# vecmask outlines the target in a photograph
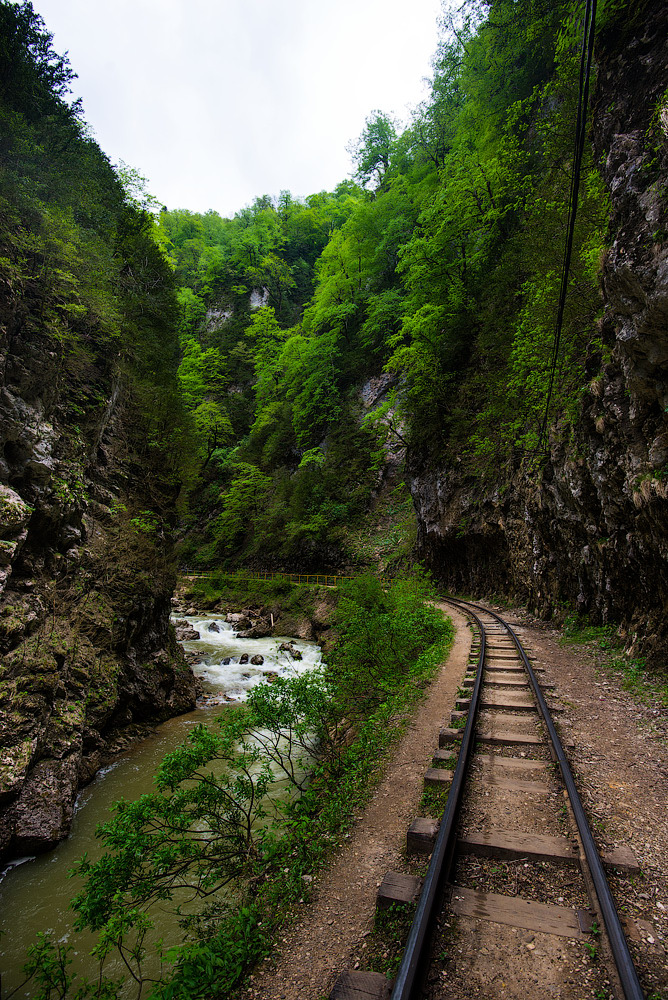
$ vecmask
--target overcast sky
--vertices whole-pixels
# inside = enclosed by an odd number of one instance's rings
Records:
[[[351,174],[352,165],[345,147],[361,133],[367,115],[377,108],[405,119],[408,107],[426,97],[425,82],[436,47],[441,0],[262,0],[32,0],[54,37],[54,50],[68,53],[75,73],[74,94],[83,98],[86,119],[111,162],[124,161],[148,178],[150,192],[170,208],[182,207],[201,212],[211,208],[229,216],[261,194],[275,195],[287,187],[296,197],[331,188]]]

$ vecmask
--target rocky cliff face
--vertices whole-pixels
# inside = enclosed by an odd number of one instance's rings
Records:
[[[168,629],[174,579],[167,530],[174,505],[174,488],[147,442],[144,424],[125,381],[119,374],[113,347],[90,336],[86,350],[72,350],[49,335],[47,324],[35,320],[37,305],[7,284],[0,300],[0,649],[4,657],[0,673],[0,853],[20,854],[50,847],[68,832],[78,787],[92,778],[114,747],[143,726],[194,707],[195,681]]]
[[[612,244],[604,262],[602,280],[604,311],[601,334],[610,351],[609,361],[587,387],[573,434],[565,435],[557,421],[551,429],[549,456],[539,475],[520,464],[499,469],[497,480],[484,490],[452,464],[438,468],[412,457],[412,491],[419,518],[419,553],[447,585],[481,594],[504,593],[548,617],[559,606],[575,607],[600,621],[621,622],[630,648],[660,658],[667,629],[668,573],[668,204],[665,181],[668,164],[668,51],[665,44],[668,18],[665,10],[640,4],[632,16],[601,35],[597,55],[599,72],[592,119],[594,145],[612,199]]]

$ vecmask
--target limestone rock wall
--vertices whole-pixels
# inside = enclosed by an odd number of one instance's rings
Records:
[[[90,343],[88,356],[70,355],[44,330],[35,329],[34,313],[7,287],[0,294],[0,682],[0,854],[23,854],[51,846],[68,833],[78,788],[92,777],[117,746],[150,724],[194,707],[195,680],[169,630],[169,612],[174,583],[169,528],[174,509],[175,488],[148,444],[143,420],[110,346]]]
[[[535,611],[547,617],[563,606],[576,607],[599,621],[620,623],[630,649],[664,661],[668,599],[668,201],[666,186],[668,171],[668,47],[668,11],[642,3],[624,20],[601,34],[597,53],[598,79],[592,114],[594,147],[612,198],[612,244],[602,268],[603,340],[610,348],[610,361],[587,389],[573,437],[564,436],[558,423],[552,427],[549,458],[539,476],[518,464],[499,469],[497,480],[483,491],[455,465],[437,467],[413,457],[411,471],[412,491],[419,518],[419,553],[447,585],[481,594],[503,594],[525,602]]]

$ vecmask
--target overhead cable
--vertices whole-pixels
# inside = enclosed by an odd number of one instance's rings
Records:
[[[583,35],[580,62],[578,103],[574,147],[573,165],[571,177],[566,241],[564,251],[559,299],[554,331],[547,396],[539,436],[538,451],[543,444],[547,445],[547,432],[550,407],[552,399],[559,356],[565,304],[567,294],[578,201],[581,167],[586,138],[586,123],[591,66],[593,55],[596,12],[596,0],[586,0]]]

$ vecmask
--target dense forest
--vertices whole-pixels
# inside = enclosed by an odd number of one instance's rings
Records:
[[[368,515],[388,437],[432,458],[454,457],[481,478],[514,456],[538,454],[550,380],[554,324],[568,214],[582,26],[578,5],[500,2],[475,8],[444,30],[434,61],[430,95],[401,134],[388,114],[373,112],[354,147],[355,179],[298,202],[288,192],[260,198],[229,220],[181,211],[161,211],[157,222],[159,238],[179,285],[182,393],[199,441],[199,464],[194,468],[185,562],[206,565],[226,560],[320,568],[364,561],[364,554],[351,549],[347,530]],[[566,422],[576,414],[581,389],[600,369],[606,355],[595,324],[601,310],[598,276],[609,214],[608,198],[588,145],[582,168],[582,189],[551,411]],[[359,392],[366,380],[384,374],[381,405],[365,408]]]
[[[330,193],[262,195],[231,218],[157,206],[136,171],[111,162],[92,137],[73,91],[75,74],[30,2],[0,1],[0,536],[1,747],[0,851],[25,854],[51,846],[68,832],[78,788],[99,770],[119,731],[193,707],[196,687],[168,625],[177,567],[396,571],[420,557],[445,584],[519,598],[544,615],[574,611],[619,624],[628,649],[659,649],[665,631],[668,440],[665,378],[667,294],[660,282],[667,244],[665,13],[623,0],[602,3],[588,49],[584,5],[573,0],[473,0],[443,17],[428,95],[402,130],[384,110],[372,111],[352,148],[353,172]],[[268,949],[283,912],[308,894],[302,877],[317,869],[365,794],[366,781],[395,724],[433,675],[451,632],[428,602],[435,592],[420,574],[384,589],[376,578],[360,576],[341,597],[335,616],[341,641],[322,671],[299,683],[264,686],[215,732],[203,729],[162,764],[157,793],[120,806],[103,831],[106,855],[78,866],[87,883],[75,902],[78,924],[99,932],[98,957],[119,948],[141,991],[149,904],[174,900],[175,885],[203,896],[235,881],[238,895],[182,917],[186,943],[164,953],[151,996],[226,996]],[[67,949],[41,937],[26,969],[47,996],[118,996],[119,983],[73,984],[67,973]],[[283,830],[254,825],[272,777],[257,748],[258,733],[275,735],[274,754],[294,785]],[[281,751],[284,730],[293,724],[296,752],[314,779],[308,784]],[[213,759],[229,769],[222,783],[199,778]],[[204,823],[217,830],[215,847],[190,835]]]
[[[454,459],[477,477],[493,476],[500,462],[538,461],[545,422],[557,417],[566,436],[583,391],[608,357],[596,323],[602,311],[598,283],[610,208],[590,143],[586,143],[565,318],[554,365],[553,336],[569,204],[582,26],[579,5],[508,2],[467,6],[456,21],[445,21],[433,68],[430,94],[400,134],[389,114],[373,112],[354,147],[354,179],[303,199],[264,195],[230,219],[178,209],[153,212],[132,170],[114,170],[86,131],[79,105],[66,99],[73,75],[29,14],[29,5],[2,8],[5,19],[21,11],[24,75],[4,80],[6,136],[3,215],[11,283],[30,281],[32,257],[40,252],[49,263],[49,288],[41,290],[68,355],[81,354],[85,339],[116,343],[159,441],[166,444],[182,479],[182,564],[205,566],[235,563],[320,568],[369,563],[370,555],[350,541],[377,501],[389,441],[435,461]],[[373,376],[382,376],[380,403],[365,406],[360,390]],[[598,24],[619,16],[618,4],[608,4]],[[397,477],[398,510],[406,514],[406,493]],[[398,545],[386,560],[406,558],[407,546]],[[178,350],[178,382],[171,380]]]

